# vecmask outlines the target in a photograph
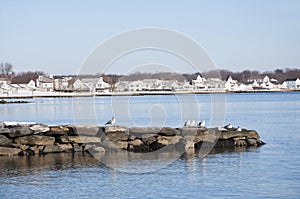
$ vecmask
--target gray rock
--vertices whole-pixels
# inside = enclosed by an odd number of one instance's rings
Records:
[[[119,141],[116,141],[112,143],[119,149],[122,149],[127,150],[128,146],[128,142]]]
[[[10,133],[10,129],[6,128],[0,128],[0,134],[9,134]]]
[[[69,152],[73,151],[73,148],[71,144],[59,144],[55,145],[46,145],[42,151],[42,153],[54,153],[65,152]]]
[[[96,153],[104,153],[105,151],[105,150],[102,146],[98,146],[93,144],[86,144],[84,149],[85,151],[91,153],[91,154]]]
[[[129,130],[128,127],[122,126],[106,126],[104,132],[107,134],[117,132],[123,132],[127,134],[129,134]]]
[[[247,144],[248,142],[249,146],[256,146],[257,144],[257,140],[255,139],[247,139]]]
[[[84,136],[68,136],[68,140],[72,142],[73,143],[81,144],[88,143],[99,143],[101,142],[101,138],[100,137]]]
[[[101,134],[103,134],[103,128],[96,126],[69,126],[69,128],[70,130],[68,135],[71,135],[94,136]]]
[[[139,139],[136,139],[132,141],[131,140],[130,144],[135,147],[138,146],[145,144]]]
[[[256,131],[252,130],[246,130],[242,129],[244,130],[240,132],[236,131],[230,131],[222,132],[219,138],[220,139],[224,139],[224,140],[236,137],[244,137],[248,138],[259,139],[259,135]]]
[[[133,135],[140,138],[149,137],[155,135],[156,135],[163,129],[160,127],[131,127],[129,130],[129,134],[132,135]],[[150,136],[147,136],[148,135]]]
[[[17,126],[19,127],[14,127],[10,129],[10,131],[8,135],[8,137],[12,138],[24,136],[31,135],[34,133],[29,127],[30,126]]]
[[[31,136],[20,137],[16,138],[15,141],[18,144],[31,145],[29,146],[38,145],[53,145],[55,141],[55,138],[53,137],[47,136],[33,135],[29,135]]]
[[[65,126],[52,126],[49,131],[45,133],[45,135],[50,136],[54,136],[67,135],[69,131],[69,128]]]
[[[9,147],[12,146],[12,140],[11,140],[5,136],[4,135],[0,135],[0,146],[5,146]]]
[[[121,131],[113,131],[109,132],[106,132],[106,138],[111,141],[128,141],[129,139],[129,134],[125,133],[127,132]]]
[[[163,127],[161,130],[161,131],[158,132],[158,135],[169,136],[181,135],[180,131],[174,128],[167,127]]]
[[[179,136],[175,135],[177,136],[159,136],[157,137],[157,141],[159,144],[163,145],[167,146],[165,145],[175,144],[179,142],[182,138],[183,137]]]
[[[32,125],[28,128],[34,132],[34,134],[43,133],[49,131],[50,129],[47,125],[41,124],[36,124]]]
[[[0,156],[13,156],[17,155],[22,152],[22,150],[17,148],[4,147],[0,147]]]
[[[143,143],[144,143],[149,146],[153,143],[157,141],[157,137],[153,136],[146,138],[142,138]]]

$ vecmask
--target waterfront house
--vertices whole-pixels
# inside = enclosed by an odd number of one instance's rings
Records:
[[[36,80],[36,86],[38,89],[39,90],[45,92],[52,92],[54,89],[54,79],[50,77],[42,76],[44,75],[39,75],[39,76]]]
[[[206,88],[205,83],[206,79],[204,78],[200,75],[198,75],[196,79],[191,81],[193,86],[194,90],[197,90]]]
[[[238,91],[240,89],[238,83],[238,81],[237,80],[233,80],[231,76],[229,76],[227,80],[227,82],[226,80],[224,87],[225,85],[225,90],[230,91]]]
[[[0,81],[0,94],[4,94],[8,95],[13,93],[13,88],[10,84],[9,85],[7,81]]]
[[[284,82],[285,87],[286,85],[286,88],[291,89],[300,89],[300,79],[298,78],[288,78],[290,79],[286,79]]]
[[[72,87],[70,87],[70,83],[69,83],[72,78],[73,77],[55,77],[54,80],[54,90],[57,91],[71,91],[72,89]]]
[[[104,82],[103,77],[102,78],[101,76],[96,84],[95,89],[97,92],[109,92],[110,90],[110,85],[108,83]]]
[[[115,84],[114,91],[119,92],[124,92],[129,91],[129,86],[128,86],[130,82],[126,81],[119,81]]]
[[[86,92],[91,91],[90,88],[79,79],[74,79],[74,84],[73,82],[71,86],[73,91],[80,92]]]

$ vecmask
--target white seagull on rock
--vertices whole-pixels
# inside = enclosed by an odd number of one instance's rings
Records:
[[[184,124],[185,127],[187,127],[191,125],[191,121],[189,120],[187,120]]]
[[[239,125],[236,130],[236,131],[240,131],[238,132],[242,131],[241,127]]]
[[[114,125],[116,121],[115,118],[116,117],[111,117],[113,118],[104,124],[106,125],[111,124],[109,125]]]
[[[224,126],[224,128],[228,129],[231,128],[229,129],[233,128],[232,124],[229,123],[228,125]]]
[[[190,126],[195,126],[195,122],[196,124],[195,120],[192,120],[190,124]]]
[[[203,127],[205,127],[205,120],[203,120],[199,122],[198,126]]]

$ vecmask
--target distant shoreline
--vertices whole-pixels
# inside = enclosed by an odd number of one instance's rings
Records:
[[[300,90],[255,90],[253,91],[154,91],[124,92],[120,92],[98,93],[73,93],[53,92],[49,92],[27,93],[22,93],[6,95],[0,95],[0,99],[22,99],[43,98],[64,98],[85,97],[99,97],[104,96],[102,97],[109,96],[135,96],[156,95],[174,95],[195,94],[222,94],[243,93],[271,93],[278,92],[285,93],[296,92],[300,92]]]

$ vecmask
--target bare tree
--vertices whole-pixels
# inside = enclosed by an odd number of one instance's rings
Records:
[[[2,62],[0,66],[0,71],[2,76],[5,76],[9,78],[13,75],[14,75],[13,66],[11,63]]]

